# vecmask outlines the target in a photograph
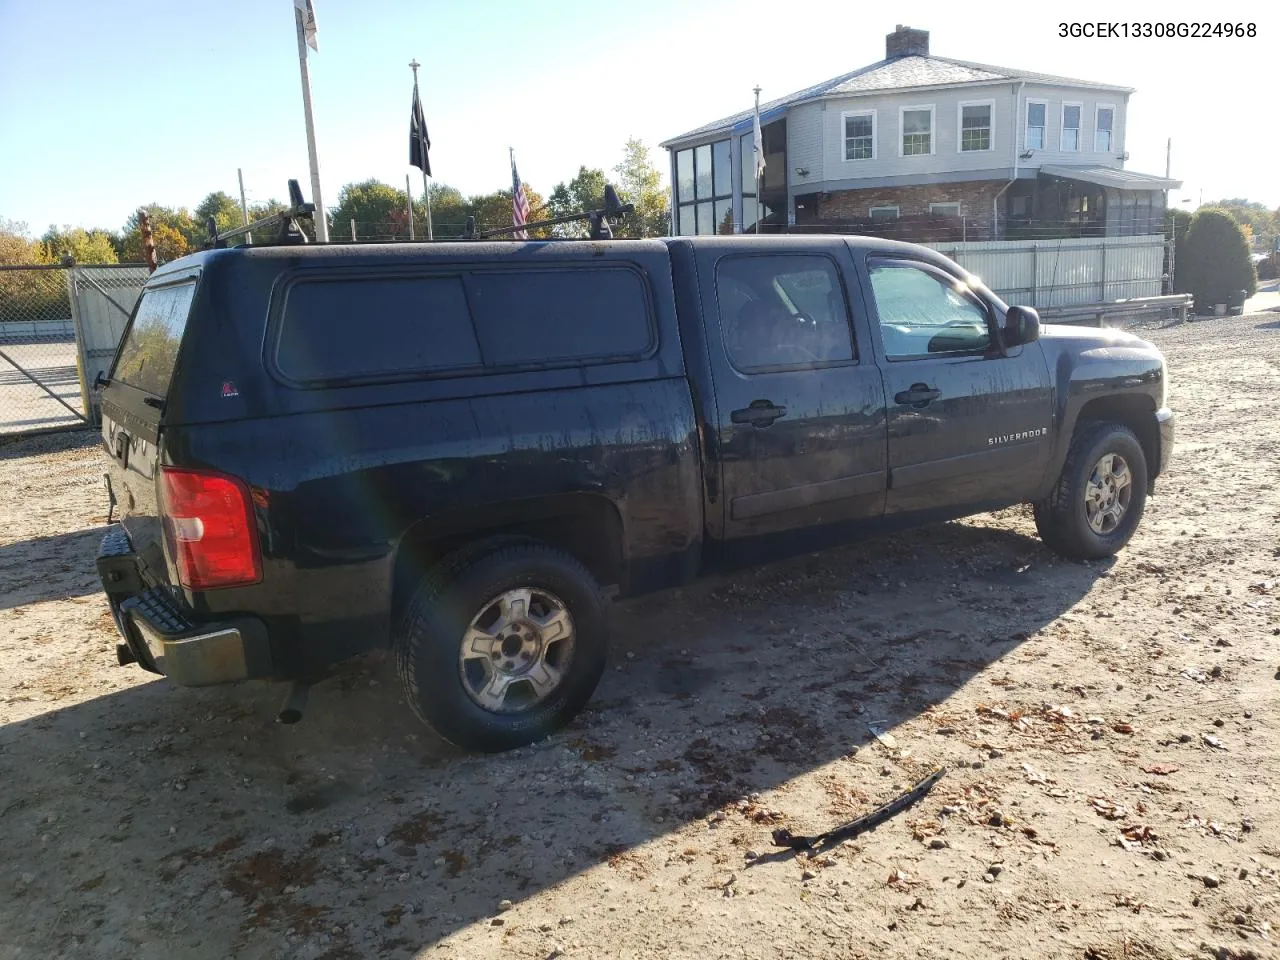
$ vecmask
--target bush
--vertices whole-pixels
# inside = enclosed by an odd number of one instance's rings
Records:
[[[1256,293],[1257,279],[1247,243],[1240,227],[1227,212],[1213,208],[1205,208],[1195,213],[1187,232],[1185,250],[1185,263],[1180,263],[1179,268],[1186,282],[1186,289],[1195,296],[1197,313],[1209,313],[1215,304],[1230,302],[1234,292],[1244,289],[1249,297]]]

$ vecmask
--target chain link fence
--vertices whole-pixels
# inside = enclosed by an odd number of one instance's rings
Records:
[[[97,372],[108,367],[116,345],[148,274],[145,267],[132,265],[93,266],[0,265],[0,436],[82,426],[95,421],[91,384]]]
[[[84,398],[77,363],[77,353],[66,268],[55,266],[0,266],[0,434],[21,433],[85,423]]]

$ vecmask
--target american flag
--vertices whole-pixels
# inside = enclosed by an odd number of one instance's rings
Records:
[[[512,148],[511,152],[511,166],[513,189],[513,226],[522,227],[527,223],[530,215],[530,207],[521,182],[514,159],[514,152]],[[514,233],[514,239],[529,240],[528,230],[520,229]]]

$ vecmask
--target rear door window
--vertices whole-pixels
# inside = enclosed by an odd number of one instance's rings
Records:
[[[595,268],[520,270],[470,274],[466,281],[480,346],[487,365],[501,367],[554,364],[558,361],[613,360],[641,357],[651,349],[654,341],[644,284],[640,276],[629,268]]]
[[[195,280],[153,288],[144,291],[135,315],[122,342],[112,378],[157,397],[165,397],[169,388],[195,290]]]
[[[839,273],[835,263],[826,256],[790,255],[738,255],[722,257],[716,269],[716,284],[723,339],[731,361],[736,369],[744,372],[852,361],[855,356],[850,333],[849,316]]]
[[[276,360],[279,370],[291,379],[305,382],[342,380],[424,372],[442,372],[480,366],[481,358],[460,276],[440,277],[367,277],[327,280],[308,280],[295,284],[287,294]]]

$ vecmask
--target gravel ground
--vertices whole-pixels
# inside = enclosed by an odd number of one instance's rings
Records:
[[[1042,547],[1023,508],[805,557],[616,607],[614,663],[589,710],[568,730],[535,747],[497,757],[466,756],[439,743],[412,719],[382,658],[361,659],[314,691],[306,720],[293,728],[272,723],[281,690],[264,684],[185,691],[113,661],[114,632],[92,569],[105,508],[95,438],[78,433],[0,446],[0,740],[0,957],[132,958],[587,957],[1072,957],[1079,958],[1272,957],[1280,914],[1280,708],[1279,437],[1270,412],[1280,378],[1280,319],[1272,313],[1144,331],[1168,353],[1180,444],[1135,541],[1113,563],[1063,563]],[[813,833],[879,805],[941,764],[950,770],[925,801],[876,830],[816,857],[780,855],[769,844],[775,826]]]

